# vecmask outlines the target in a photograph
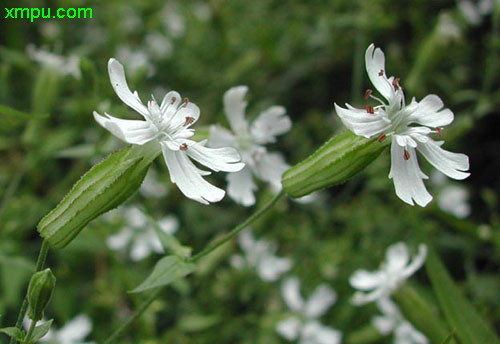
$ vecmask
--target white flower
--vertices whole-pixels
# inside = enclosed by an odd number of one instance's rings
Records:
[[[178,9],[176,5],[175,5],[170,2],[165,6],[161,12],[161,18],[164,25],[170,35],[174,38],[179,38],[183,36],[186,28],[185,21],[184,17],[180,14]]]
[[[147,173],[145,178],[139,190],[139,191],[144,197],[157,198],[162,198],[166,196],[168,192],[168,189],[165,184],[159,181],[158,173],[152,168],[150,168]]]
[[[394,302],[388,298],[383,298],[377,301],[377,306],[384,315],[377,316],[373,318],[372,323],[373,325],[381,334],[386,335],[393,333],[393,344],[425,344],[429,343],[426,337],[409,323],[402,315],[400,311]]]
[[[155,32],[147,34],[146,39],[146,45],[149,52],[154,58],[159,59],[165,59],[171,56],[173,52],[173,45],[170,39],[161,33],[159,32]]]
[[[292,264],[289,258],[282,258],[275,256],[277,248],[274,243],[263,240],[256,240],[250,230],[245,230],[239,235],[238,240],[239,245],[245,254],[241,255],[233,255],[231,258],[231,263],[233,267],[240,269],[247,267],[255,268],[260,278],[265,281],[275,281],[281,277],[285,273],[290,270]]]
[[[112,86],[120,99],[127,105],[143,116],[146,121],[136,120],[125,120],[116,118],[105,113],[105,118],[94,111],[94,117],[98,123],[120,139],[128,143],[141,145],[154,140],[160,145],[170,176],[172,183],[176,184],[185,196],[204,204],[220,201],[225,196],[225,191],[210,184],[201,177],[211,173],[198,168],[191,160],[192,159],[215,171],[224,171],[231,172],[240,171],[244,166],[237,151],[233,148],[226,147],[214,149],[205,147],[205,141],[197,142],[187,139],[195,134],[191,126],[199,119],[200,111],[198,107],[186,99],[182,102],[180,94],[174,91],[168,92],[159,106],[155,99],[150,100],[146,107],[141,101],[137,92],[131,93],[126,81],[123,66],[113,58],[108,62],[108,69]]]
[[[135,74],[141,69],[144,69],[147,73],[148,77],[155,73],[155,67],[150,63],[148,53],[147,55],[146,51],[140,48],[133,48],[124,45],[119,47],[117,51],[117,55],[118,59],[124,62],[127,66],[130,73]]]
[[[332,328],[325,326],[318,322],[318,318],[326,313],[330,307],[334,304],[337,298],[336,293],[327,285],[323,284],[317,287],[307,302],[302,297],[300,291],[300,283],[297,278],[293,277],[285,280],[281,288],[283,298],[288,307],[294,314],[290,317],[278,323],[276,329],[281,336],[290,341],[294,341],[298,339],[300,344],[336,344],[341,342],[341,332]]]
[[[234,147],[239,151],[246,166],[242,171],[227,175],[228,187],[228,195],[237,202],[245,206],[250,206],[255,204],[254,192],[257,188],[253,180],[253,175],[267,182],[278,192],[281,188],[281,176],[289,167],[281,154],[268,152],[264,145],[276,142],[276,136],[281,135],[289,131],[291,127],[291,121],[286,114],[285,108],[278,106],[273,106],[263,111],[251,125],[245,118],[245,110],[247,103],[244,98],[248,90],[247,86],[240,86],[229,89],[224,96],[224,109],[231,128],[232,132],[219,126],[212,126],[210,130],[210,145],[215,147],[230,146]]]
[[[361,291],[356,292],[353,299],[354,304],[359,305],[375,301],[388,296],[402,284],[407,279],[412,275],[424,264],[427,252],[427,248],[424,244],[419,245],[418,252],[414,257],[411,263],[408,248],[404,243],[400,242],[393,245],[388,248],[386,254],[386,261],[382,263],[379,270],[372,272],[361,270],[356,271],[351,277],[349,281],[351,286]]]
[[[89,317],[85,315],[79,315],[70,321],[58,330],[51,329],[43,338],[38,341],[43,342],[62,344],[83,344],[85,339],[90,333],[92,329],[92,323]],[[28,330],[31,322],[26,316],[23,322],[23,324],[26,330]],[[84,343],[91,344],[90,342],[86,342]]]
[[[149,223],[148,218],[138,207],[124,207],[122,212],[127,224],[127,226],[117,234],[110,236],[107,240],[108,247],[113,250],[122,250],[130,245],[130,256],[133,261],[139,261],[149,256],[154,252],[159,254],[164,253],[162,245],[155,231],[154,227]],[[163,232],[172,235],[177,231],[179,224],[176,218],[172,216],[166,216],[158,221],[158,225]]]
[[[416,203],[421,206],[427,205],[432,199],[422,180],[429,178],[420,170],[416,153],[417,149],[427,159],[429,163],[449,177],[460,180],[468,177],[469,161],[466,155],[449,152],[441,148],[444,141],[435,141],[428,136],[432,133],[440,134],[442,127],[451,123],[455,115],[448,109],[443,109],[443,103],[437,95],[428,95],[419,102],[413,99],[409,105],[405,104],[404,94],[398,78],[386,77],[384,52],[372,44],[368,48],[365,55],[366,69],[371,82],[386,101],[371,95],[371,90],[367,91],[365,99],[370,97],[378,101],[380,105],[373,107],[369,105],[364,109],[357,109],[346,103],[347,108],[342,108],[335,104],[336,111],[346,127],[356,134],[368,138],[377,137],[381,141],[390,136],[392,137],[391,152],[391,167],[389,178],[393,179],[397,196],[410,205]]]
[[[440,208],[444,211],[449,213],[461,219],[468,217],[470,214],[471,210],[470,206],[468,202],[469,196],[467,189],[465,187],[458,185],[449,185],[444,188],[439,192],[438,197],[438,204]]]
[[[70,75],[76,79],[80,79],[81,75],[80,66],[80,61],[79,57],[75,56],[70,56],[68,57],[56,54],[43,49],[38,49],[33,45],[28,45],[26,49],[29,56],[35,61],[39,63],[43,66],[51,69],[63,76]]]
[[[484,16],[486,16],[492,13],[496,2],[498,3],[498,0],[481,0],[477,1],[465,0],[458,0],[457,3],[459,9],[466,20],[469,24],[474,25],[479,25],[482,21]]]

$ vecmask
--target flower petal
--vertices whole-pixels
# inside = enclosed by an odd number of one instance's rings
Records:
[[[106,243],[109,248],[113,250],[121,250],[123,249],[127,246],[131,239],[133,234],[132,232],[129,228],[125,228],[119,232],[118,233],[111,236],[106,240]]]
[[[176,110],[180,104],[182,99],[179,93],[175,91],[169,91],[164,97],[161,103],[160,108],[161,111],[164,115],[169,108]]]
[[[393,97],[394,90],[391,84],[388,80],[386,75],[385,64],[385,56],[383,52],[380,48],[375,48],[374,44],[371,44],[367,49],[365,53],[365,62],[368,76],[373,85],[383,97],[390,101]]]
[[[369,138],[379,134],[383,132],[389,128],[391,124],[389,120],[376,114],[371,114],[363,110],[354,108],[346,104],[349,107],[346,109],[334,104],[337,115],[339,116],[345,126],[357,135]]]
[[[279,153],[265,153],[259,155],[259,157],[255,162],[255,174],[262,180],[270,183],[273,188],[277,191],[281,190],[281,180],[283,173],[291,167],[285,162],[283,155]]]
[[[340,344],[342,336],[340,331],[334,329],[323,325],[316,321],[310,321],[305,324],[303,328],[301,337],[300,344]]]
[[[125,75],[123,67],[117,59],[111,58],[108,62],[108,71],[111,83],[113,88],[120,99],[127,105],[145,117],[148,117],[149,113],[146,107],[140,100],[137,94],[131,92],[126,81]]]
[[[326,313],[329,308],[336,302],[337,296],[334,290],[327,285],[324,284],[317,287],[311,296],[306,303],[304,313],[310,318],[316,318]]]
[[[209,136],[208,145],[215,148],[226,147],[237,147],[238,143],[236,138],[228,129],[224,128],[219,125],[211,125],[209,131]]]
[[[301,321],[296,317],[291,317],[287,319],[282,321],[277,324],[276,330],[281,336],[290,341],[294,340],[298,338],[301,327]]]
[[[158,225],[163,232],[172,235],[178,230],[179,226],[179,221],[173,216],[165,216],[158,221]]]
[[[234,172],[240,171],[244,168],[245,164],[241,162],[241,158],[237,150],[231,147],[215,148],[204,147],[203,142],[190,145],[188,143],[188,148],[186,152],[189,156],[201,164],[217,172],[219,171]]]
[[[240,171],[232,173],[227,174],[226,178],[228,182],[227,192],[230,197],[237,202],[245,206],[250,206],[255,204],[255,200],[254,191],[258,189],[253,180],[251,171],[249,167],[245,167]]]
[[[414,274],[416,271],[422,267],[425,261],[427,254],[427,249],[426,245],[422,244],[420,244],[418,249],[418,253],[414,256],[412,262],[404,269],[402,273],[402,277],[406,279],[407,278]]]
[[[225,92],[223,99],[224,105],[224,109],[226,116],[230,123],[232,130],[236,133],[248,133],[248,123],[245,117],[245,110],[247,103],[244,98],[248,90],[248,86],[238,86],[232,88]]]
[[[131,249],[130,256],[133,261],[139,261],[145,258],[151,254],[152,250],[150,243],[147,236],[143,236],[139,235],[134,239]]]
[[[441,99],[436,95],[428,95],[419,102],[418,101],[418,106],[414,113],[409,116],[409,122],[413,124],[413,122],[430,127],[440,127],[445,126],[451,123],[454,119],[454,115],[452,111],[446,108],[442,109],[444,105]]]
[[[286,258],[278,257],[271,255],[266,255],[259,260],[259,264],[257,266],[257,272],[260,278],[265,281],[275,281],[283,274],[290,270],[292,264],[290,259]]]
[[[224,190],[218,188],[205,181],[202,177],[204,171],[201,171],[190,161],[185,153],[181,151],[173,151],[168,149],[167,145],[162,142],[160,142],[164,158],[165,159],[172,183],[176,184],[182,193],[189,198],[204,204],[209,204],[209,202],[217,202],[221,200],[225,194]]]
[[[253,123],[250,130],[252,136],[256,143],[263,144],[276,142],[276,136],[282,135],[290,130],[292,126],[292,123],[290,119],[286,114],[286,109],[281,106],[272,106],[261,113]]]
[[[85,338],[91,331],[92,327],[92,323],[90,319],[85,315],[79,315],[69,322],[58,331],[57,332],[57,336],[58,340],[64,341],[66,343],[82,342]]]
[[[113,117],[106,113],[105,114],[106,117],[100,115],[94,111],[93,114],[95,119],[99,124],[121,140],[131,144],[142,145],[152,140],[156,137],[157,131],[151,124],[146,121],[136,120],[124,120]]]
[[[437,142],[430,139],[426,143],[419,142],[417,148],[422,155],[427,159],[427,161],[437,169],[449,177],[454,179],[461,180],[466,178],[471,174],[466,172],[469,168],[469,158],[464,154],[450,152],[445,150],[440,147],[443,142]]]
[[[281,292],[284,300],[287,305],[291,311],[300,311],[304,309],[304,301],[300,293],[300,282],[298,278],[294,277],[290,277],[283,282],[281,286]]]
[[[385,267],[388,271],[395,272],[401,271],[409,262],[409,255],[408,248],[405,243],[399,242],[389,247],[386,252],[386,258]]]
[[[393,138],[391,146],[391,168],[389,178],[393,179],[396,193],[398,197],[408,204],[413,205],[414,201],[421,206],[425,206],[432,200],[432,196],[428,193],[422,180],[428,178],[419,168],[416,152],[414,148],[407,148],[409,155],[409,159],[405,161],[404,154],[404,148],[402,147]]]
[[[351,285],[353,287],[360,290],[370,290],[375,288],[379,286],[383,281],[384,276],[378,271],[371,272],[364,270],[358,270],[350,277],[349,282]]]
[[[192,102],[188,102],[180,106],[174,114],[173,116],[168,119],[165,115],[165,122],[172,128],[176,128],[182,126],[187,128],[195,123],[199,119],[200,115],[200,110],[198,106]],[[187,117],[192,118],[191,122],[186,122]]]

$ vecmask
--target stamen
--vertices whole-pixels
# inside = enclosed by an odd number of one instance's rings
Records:
[[[185,121],[183,125],[185,127],[193,123],[195,119],[194,117],[187,117],[186,116]]]
[[[186,107],[188,105],[189,101],[190,100],[186,97],[185,99],[184,97],[183,107]]]
[[[383,133],[381,133],[377,139],[378,142],[382,142],[386,139],[386,135]]]
[[[399,86],[400,78],[395,77],[392,83],[392,84],[395,90],[399,90]]]
[[[371,114],[374,114],[374,109],[372,105],[366,105],[366,111]]]
[[[384,70],[382,69],[378,72],[378,76],[383,76],[384,72]]]
[[[438,127],[436,129],[438,137],[441,137],[442,135],[442,128]]]
[[[404,152],[404,156],[403,154],[404,160],[408,161],[410,159],[410,155],[408,151],[405,149]]]
[[[176,97],[172,97],[170,103],[173,104],[175,103],[176,99]]]
[[[180,145],[179,149],[182,151],[186,151],[188,149],[188,145],[185,143],[184,143]]]
[[[364,100],[368,100],[368,99],[373,92],[373,90],[369,89],[367,89],[364,96]]]

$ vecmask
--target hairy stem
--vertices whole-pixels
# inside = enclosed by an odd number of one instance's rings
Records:
[[[46,258],[49,250],[49,246],[48,242],[44,240],[42,244],[38,258],[36,263],[36,267],[35,272],[38,272],[42,270],[45,264]],[[16,323],[15,327],[21,330],[23,321],[28,309],[28,305],[27,292],[22,304]],[[14,344],[16,340],[12,337],[9,344]]]
[[[109,344],[115,341],[126,329],[129,326],[142,315],[151,304],[160,294],[163,288],[158,288],[141,304],[140,308],[135,311],[133,315],[119,326],[102,344]]]

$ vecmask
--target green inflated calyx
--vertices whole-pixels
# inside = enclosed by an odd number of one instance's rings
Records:
[[[28,315],[30,319],[36,322],[42,319],[44,311],[50,300],[55,287],[56,279],[49,268],[42,271],[35,273],[32,277],[29,284],[28,293],[29,311]]]
[[[380,142],[376,139],[367,139],[363,137],[357,136],[347,131],[334,136],[315,152],[310,156],[284,173],[282,180],[283,189],[290,196],[295,198],[304,196],[321,189],[341,184],[360,172],[368,165],[376,159],[387,146],[387,140]]]
[[[71,242],[88,223],[100,215],[118,206],[131,196],[140,186],[152,161],[161,153],[153,142],[143,146],[130,146],[109,156],[101,162],[93,167],[85,174],[81,178],[57,206],[39,222],[37,229],[41,236],[48,241],[51,246],[57,248],[63,248]]]

